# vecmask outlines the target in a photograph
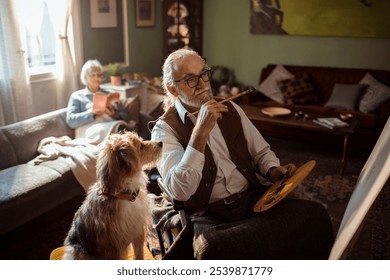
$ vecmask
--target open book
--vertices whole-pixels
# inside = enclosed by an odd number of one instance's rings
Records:
[[[284,178],[274,183],[267,191],[258,201],[254,207],[254,212],[262,212],[268,210],[279,202],[298,186],[307,176],[312,170],[316,164],[316,160],[310,160],[298,168],[292,176],[288,178]]]
[[[344,127],[348,127],[349,125],[349,124],[336,117],[330,117],[328,118],[318,118],[314,120],[312,121],[314,121],[318,124],[326,126],[329,126],[329,128],[335,128]]]
[[[117,92],[107,93],[98,92],[94,94],[93,99],[93,110],[95,111],[99,111],[104,112],[108,104],[111,104],[120,100],[120,93]]]

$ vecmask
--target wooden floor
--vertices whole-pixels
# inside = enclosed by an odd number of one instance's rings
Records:
[[[62,260],[62,258],[64,251],[64,247],[61,246],[53,250],[50,255],[50,260]],[[146,245],[145,243],[144,250],[144,260],[154,260],[154,258],[153,256]],[[130,248],[127,255],[126,260],[134,260],[135,258],[134,252],[132,248]]]

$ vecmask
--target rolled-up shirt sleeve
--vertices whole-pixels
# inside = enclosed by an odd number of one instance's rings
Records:
[[[157,168],[163,180],[164,185],[168,190],[173,198],[179,201],[186,201],[196,192],[202,177],[202,170],[204,165],[205,157],[206,156],[189,145],[184,149],[176,137],[172,129],[163,121],[159,120],[153,129],[151,141],[159,141],[163,142],[162,155],[161,159],[157,162]]]

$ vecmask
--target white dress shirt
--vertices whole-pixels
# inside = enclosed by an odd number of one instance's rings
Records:
[[[165,186],[176,200],[183,201],[187,201],[196,191],[202,177],[202,171],[205,159],[205,155],[189,145],[183,148],[175,135],[176,134],[168,124],[162,120],[158,120],[152,132],[152,141],[163,141],[162,158],[157,164],[157,168],[161,175]],[[232,194],[246,190],[248,187],[248,182],[244,176],[238,171],[235,164],[231,161],[228,149],[225,141],[217,123],[209,135],[207,143],[210,149],[217,168],[216,178],[210,199],[210,203],[224,198]],[[252,163],[256,171],[265,176],[269,168],[280,165],[279,159],[275,155],[268,144],[240,107],[236,104],[232,103],[241,117],[241,121],[245,138],[247,139],[248,149],[254,160]],[[175,106],[183,123],[187,112],[178,98],[176,99]],[[195,125],[196,117],[191,115],[190,117]]]

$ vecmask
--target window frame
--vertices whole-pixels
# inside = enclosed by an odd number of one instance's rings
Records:
[[[82,66],[83,56],[82,48],[83,50],[82,33],[81,20],[80,1],[74,1],[73,8],[70,20],[68,31],[68,38],[73,60],[76,68],[79,72]],[[42,81],[54,80],[56,79],[55,74],[55,69],[56,65],[39,66],[31,68],[27,66],[27,72],[29,76],[31,83],[44,82]]]
[[[69,29],[68,32],[69,42],[76,73],[80,73],[82,67],[84,63],[83,48],[82,26],[81,17],[81,12],[80,1],[74,1],[71,19],[73,34],[70,34]],[[55,65],[49,65],[47,66],[43,66],[36,70],[28,68],[27,71],[30,78],[30,82],[33,83],[49,80],[55,80],[55,76],[54,71]],[[123,24],[123,31],[124,57],[125,61],[122,63],[128,67],[130,65],[129,50],[128,20],[127,5],[127,0],[122,0]]]

